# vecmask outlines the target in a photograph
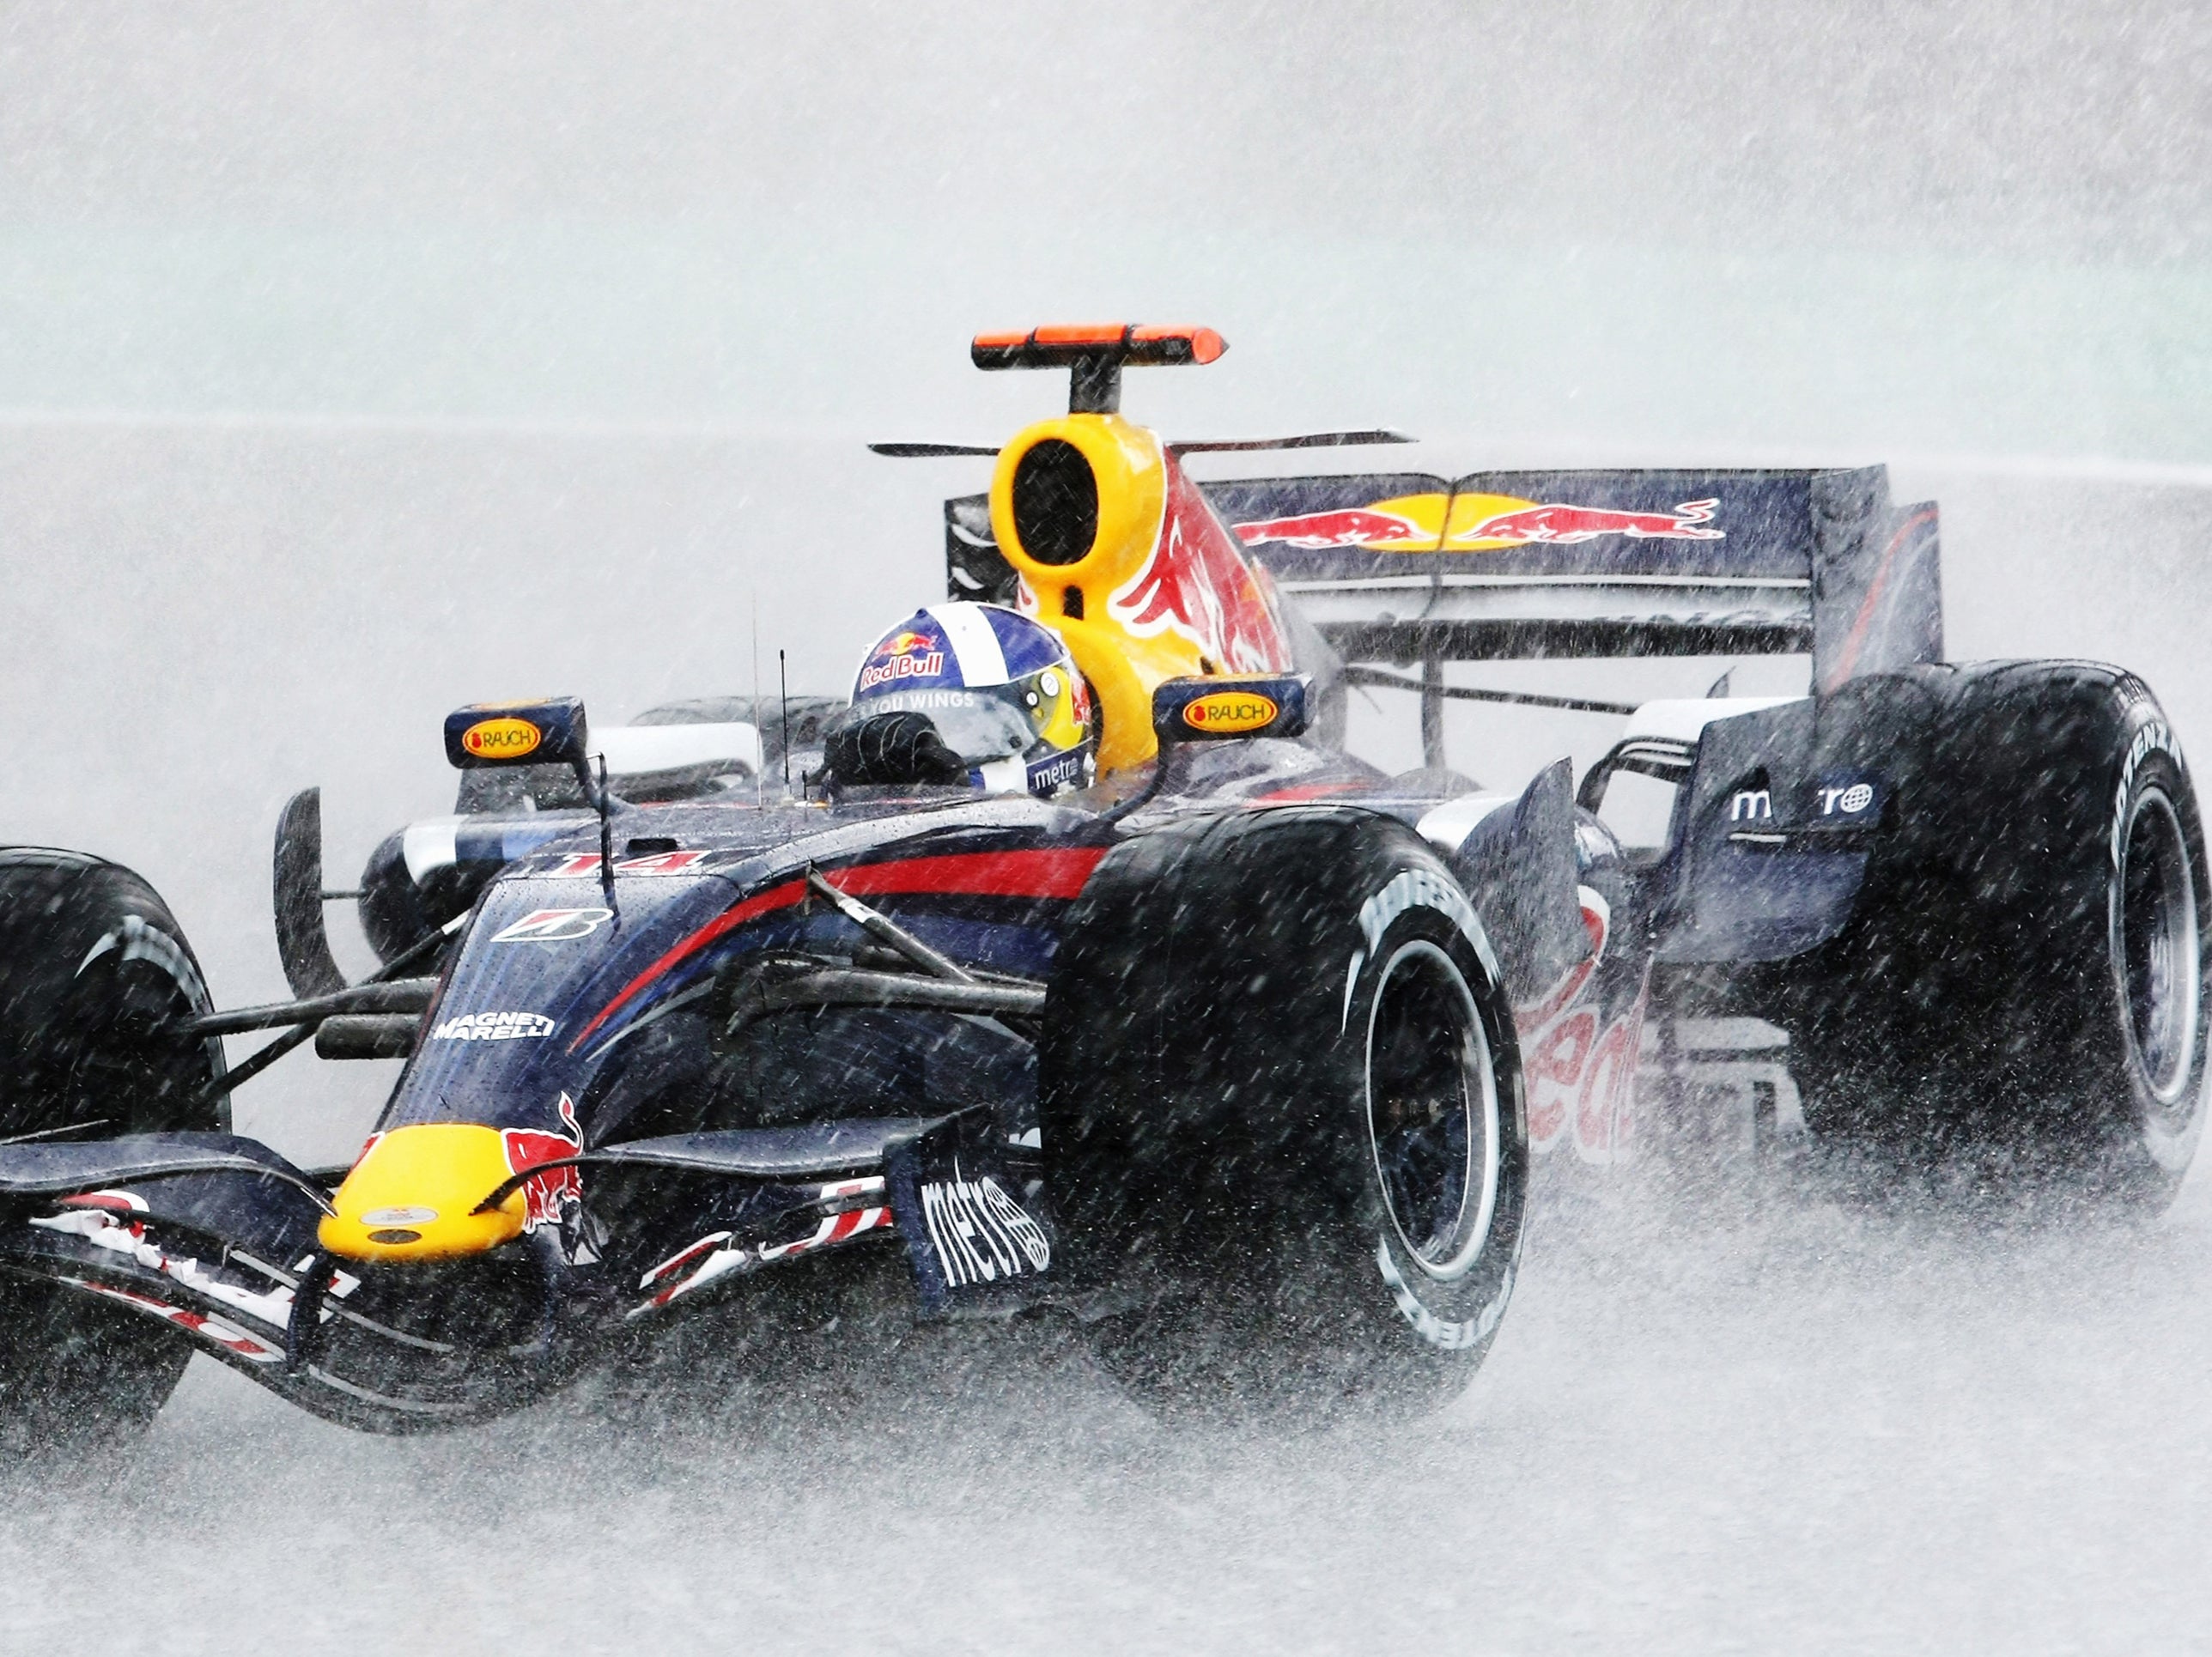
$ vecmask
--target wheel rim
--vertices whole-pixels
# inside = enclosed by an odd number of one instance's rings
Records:
[[[2183,1098],[2195,1068],[2201,981],[2195,895],[2185,839],[2172,802],[2162,790],[2153,788],[2136,798],[2129,824],[2119,881],[2120,953],[2130,1041],[2136,1064],[2160,1105],[2172,1107]]]
[[[1457,1278],[1471,1268],[1485,1246],[1496,1205],[1499,1168],[1499,1108],[1488,1040],[1465,980],[1449,954],[1431,943],[1414,940],[1398,948],[1382,968],[1369,1017],[1366,1055],[1367,1123],[1382,1203],[1400,1244],[1418,1270],[1435,1279]]]

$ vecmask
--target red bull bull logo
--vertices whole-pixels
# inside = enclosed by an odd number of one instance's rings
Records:
[[[1112,618],[1140,639],[1170,631],[1196,646],[1215,669],[1242,672],[1281,672],[1290,665],[1290,649],[1267,592],[1197,489],[1168,455],[1165,458],[1167,489],[1160,533],[1148,561],[1129,580],[1109,595],[1107,609]]]
[[[1609,535],[1639,539],[1718,540],[1725,532],[1711,525],[1718,498],[1682,503],[1670,512],[1630,511],[1496,495],[1464,495],[1408,496],[1366,505],[1236,524],[1234,532],[1245,546],[1266,543],[1310,550],[1366,548],[1398,552],[1499,550],[1526,545],[1577,544]]]
[[[1540,543],[1571,544],[1607,535],[1625,535],[1632,537],[1706,540],[1724,538],[1724,531],[1708,526],[1719,501],[1715,498],[1680,504],[1671,513],[1639,513],[1559,504],[1540,504],[1493,515],[1449,537],[1454,543],[1479,543],[1503,545]]]
[[[541,1164],[575,1156],[582,1150],[582,1140],[571,1098],[564,1091],[559,1098],[557,1111],[561,1122],[561,1132],[509,1128],[501,1130],[502,1144],[510,1173],[519,1174]],[[570,1167],[553,1169],[526,1181],[521,1188],[526,1205],[524,1231],[532,1232],[546,1224],[558,1224],[564,1208],[572,1201],[580,1203],[583,1192],[580,1169]]]
[[[1346,508],[1234,525],[1237,537],[1247,546],[1271,541],[1311,551],[1425,538],[1431,534],[1407,518],[1366,508]]]

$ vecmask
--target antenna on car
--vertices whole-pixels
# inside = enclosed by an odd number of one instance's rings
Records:
[[[787,798],[790,783],[790,733],[786,652],[779,648],[779,675],[781,726],[783,783]]]
[[[600,869],[603,889],[609,909],[618,918],[618,911],[615,894],[615,879],[612,853],[611,808],[611,800],[605,755],[602,752],[598,756],[599,774],[593,801],[599,816],[601,859]]]
[[[764,742],[758,729],[761,714],[760,658],[758,619],[759,614],[757,587],[756,584],[751,595],[752,647],[751,652],[753,694],[750,713],[755,731],[756,751],[756,809],[764,808]]]

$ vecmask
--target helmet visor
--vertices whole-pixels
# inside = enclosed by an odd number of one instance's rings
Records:
[[[913,711],[929,717],[945,744],[972,767],[1006,758],[1026,756],[1040,736],[1040,729],[1024,698],[1023,685],[1019,683],[978,689],[917,689],[869,697],[852,705],[846,719],[884,713]]]

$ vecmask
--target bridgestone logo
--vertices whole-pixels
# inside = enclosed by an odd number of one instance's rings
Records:
[[[2115,796],[2113,822],[2110,838],[2110,856],[2115,871],[2123,866],[2124,841],[2129,824],[2127,805],[2140,765],[2153,751],[2167,753],[2178,768],[2182,762],[2179,746],[2166,723],[2154,718],[2136,732],[2127,754]]]
[[[494,1041],[539,1038],[550,1035],[555,1029],[555,1020],[534,1012],[501,1011],[460,1016],[441,1023],[431,1032],[431,1040]]]
[[[1041,1226],[988,1175],[978,1180],[922,1183],[921,1193],[926,1225],[949,1290],[1044,1272],[1050,1261],[1050,1246]]]
[[[1370,896],[1361,906],[1358,919],[1370,952],[1376,949],[1391,923],[1407,910],[1419,906],[1432,908],[1449,918],[1487,962],[1490,958],[1489,944],[1480,922],[1461,889],[1449,877],[1420,868],[1398,872],[1383,889]]]
[[[1461,1321],[1440,1319],[1420,1301],[1392,1260],[1387,1241],[1378,1241],[1376,1260],[1382,1278],[1401,1315],[1422,1339],[1444,1350],[1462,1350],[1474,1348],[1493,1334],[1510,1296],[1515,1272],[1510,1265],[1503,1276],[1497,1295],[1475,1319]]]

